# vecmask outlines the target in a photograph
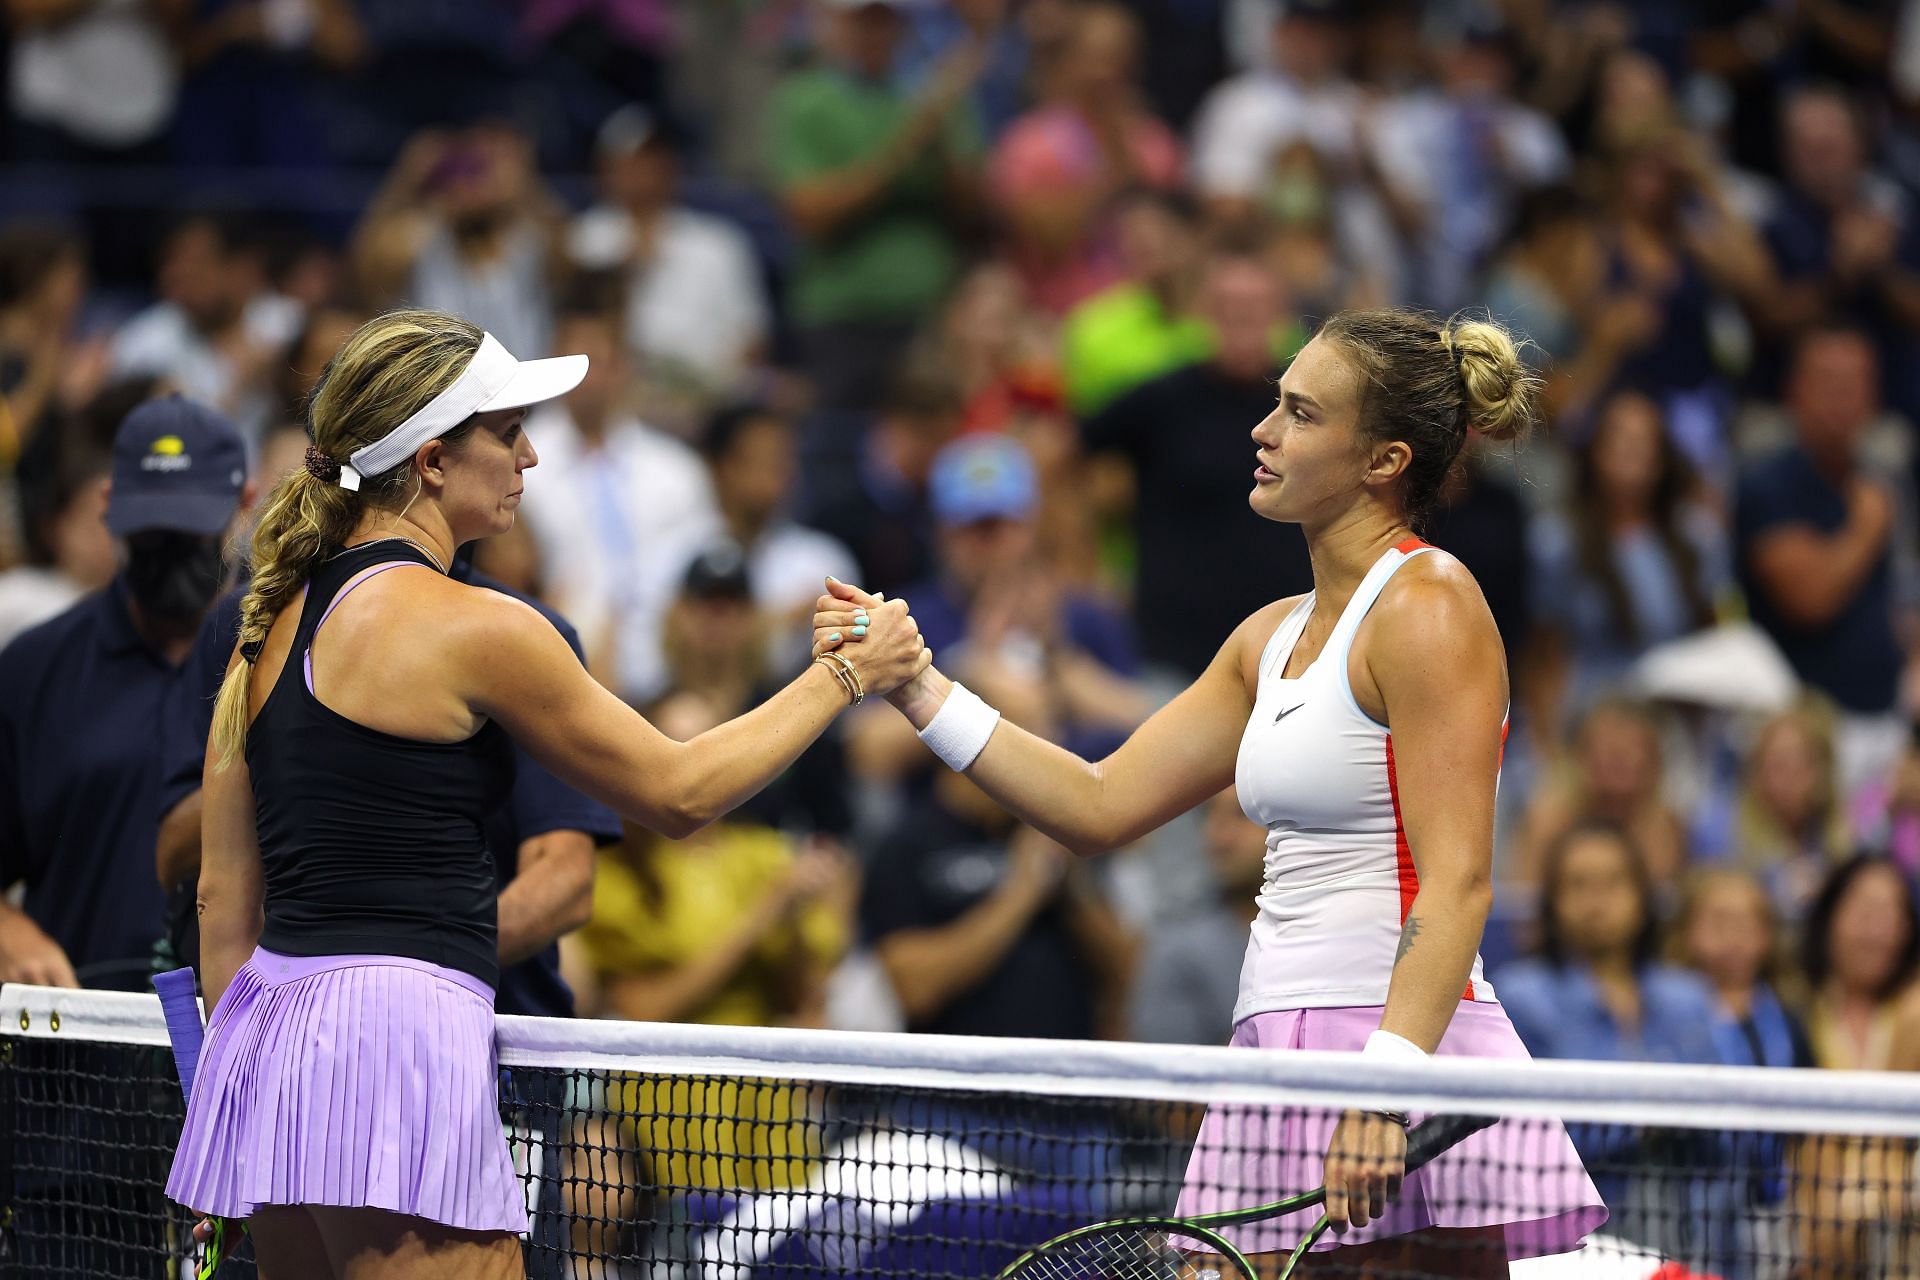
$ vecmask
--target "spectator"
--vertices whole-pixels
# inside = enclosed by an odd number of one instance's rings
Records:
[[[914,807],[876,846],[861,904],[862,927],[887,973],[911,1031],[1080,1039],[1116,1034],[1133,944],[1130,936],[1102,899],[1089,870],[1052,842],[1015,822],[963,777],[940,772],[929,803]]]
[[[588,375],[571,395],[535,411],[527,428],[544,456],[541,472],[522,510],[538,550],[550,600],[579,627],[591,668],[610,688],[633,701],[652,700],[666,691],[667,673],[660,638],[660,616],[676,590],[680,573],[694,549],[718,534],[722,526],[706,469],[691,448],[641,423],[626,408],[630,371],[617,322],[601,310],[571,309],[562,319],[558,335],[566,348],[589,356]]]
[[[1246,72],[1222,82],[1206,99],[1195,122],[1192,161],[1194,183],[1217,223],[1255,226],[1269,213],[1291,221],[1310,209],[1324,218],[1337,238],[1340,259],[1379,272],[1393,298],[1405,296],[1399,241],[1400,224],[1412,214],[1376,160],[1361,91],[1343,72],[1349,49],[1351,7],[1334,0],[1296,0],[1284,6],[1271,32],[1275,68]]]
[[[1469,303],[1469,289],[1510,218],[1514,201],[1522,191],[1566,178],[1571,165],[1563,139],[1548,118],[1514,100],[1515,58],[1514,37],[1497,15],[1469,10],[1443,33],[1436,56],[1440,75],[1435,89],[1398,94],[1374,128],[1382,166],[1393,175],[1404,202],[1417,213],[1419,227],[1414,296],[1444,313]]]
[[[1874,348],[1865,333],[1846,326],[1811,331],[1798,344],[1787,383],[1787,409],[1795,424],[1796,443],[1752,465],[1740,479],[1736,509],[1736,545],[1739,571],[1755,622],[1771,635],[1802,680],[1837,703],[1843,713],[1839,762],[1843,782],[1853,785],[1890,764],[1899,749],[1903,725],[1892,713],[1904,661],[1896,629],[1894,530],[1913,518],[1899,488],[1885,483],[1862,464],[1861,436],[1876,414],[1878,381]]]
[[[0,883],[25,885],[22,907],[0,906],[0,980],[142,989],[163,924],[161,895],[148,870],[155,845],[159,775],[152,728],[206,613],[228,582],[223,539],[250,498],[242,443],[235,425],[204,406],[170,396],[129,413],[115,441],[106,525],[125,547],[125,565],[112,584],[14,640],[0,662]]]
[[[1620,826],[1630,834],[1649,881],[1661,892],[1673,888],[1683,872],[1687,849],[1684,823],[1664,797],[1664,767],[1660,725],[1648,707],[1622,699],[1608,697],[1586,710],[1572,734],[1570,759],[1559,777],[1547,780],[1533,795],[1524,817],[1518,845],[1519,864],[1510,871],[1510,879],[1525,885],[1541,885],[1547,873],[1550,850],[1581,823],[1596,820]]]
[[[1016,271],[1002,261],[986,261],[967,273],[943,309],[937,324],[924,333],[911,359],[939,363],[953,372],[965,398],[964,431],[1006,431],[1024,435],[1035,427],[1036,419],[1057,420],[1064,412],[1060,365],[1058,323],[1032,306]]]
[[[789,509],[798,473],[794,427],[786,417],[766,404],[741,403],[719,411],[709,420],[702,441],[717,504],[728,535],[743,549],[755,604],[766,614],[781,667],[792,667],[808,659],[811,615],[826,576],[859,581],[859,566],[845,546],[829,535],[793,522]]]
[[[18,223],[0,230],[0,476],[10,472],[25,446],[59,414],[92,394],[103,370],[100,350],[77,342],[74,327],[89,284],[84,242],[66,229],[50,224]]]
[[[790,677],[790,670],[775,665],[771,631],[772,616],[756,605],[748,558],[737,544],[722,540],[708,545],[688,563],[677,596],[665,613],[662,643],[669,667],[671,693],[657,706],[683,720],[732,719],[765,699]],[[737,819],[786,832],[845,836],[853,824],[839,732],[831,730],[806,751],[784,775],[735,809]],[[815,580],[816,599],[823,584]]]
[[[1811,907],[1802,930],[1802,966],[1811,991],[1806,1017],[1815,1066],[1841,1070],[1920,1070],[1920,1005],[1913,982],[1920,969],[1920,919],[1911,882],[1884,858],[1862,854],[1834,868]],[[1911,1195],[1912,1157],[1905,1145],[1837,1135],[1804,1143],[1794,1154],[1795,1253],[1809,1263],[1806,1273],[1821,1280],[1838,1280],[1867,1271],[1876,1236],[1886,1222],[1902,1220]]]
[[[11,50],[8,103],[13,132],[13,154],[23,161],[49,163],[142,163],[159,159],[158,141],[173,112],[179,82],[168,34],[190,9],[193,0],[145,0],[131,5],[118,0],[81,0],[63,5],[9,5],[7,11]]]
[[[1800,918],[1831,867],[1845,856],[1852,842],[1836,771],[1833,715],[1822,703],[1806,702],[1767,720],[1752,743],[1738,797],[1730,808],[1707,808],[1696,825],[1695,844],[1703,855],[1719,856],[1766,886],[1779,910],[1789,918]]]
[[[1063,741],[1088,758],[1100,758],[1151,711],[1132,682],[1138,669],[1132,627],[1103,601],[1063,584],[1051,565],[1036,561],[1037,477],[1029,453],[1014,441],[992,437],[964,439],[944,449],[932,464],[932,509],[937,528],[937,567],[934,578],[905,590],[928,647],[948,658],[978,688],[987,689],[1054,725]]]
[[[602,1016],[726,1025],[821,1025],[829,975],[851,941],[860,880],[851,859],[830,839],[795,840],[738,812],[679,842],[630,825],[625,843],[600,855],[591,921],[568,945],[588,1010]],[[821,1148],[819,1125],[809,1121],[805,1086],[724,1079],[663,1081],[617,1075],[607,1083],[604,1111],[587,1111],[576,1122],[564,1179],[575,1252],[591,1257],[621,1253],[614,1236],[641,1215],[641,1187],[700,1189],[732,1195],[785,1188],[804,1181]],[[656,724],[669,736],[683,741],[715,725],[716,704],[697,696],[675,696],[655,709]]]
[[[1852,824],[1863,846],[1884,850],[1892,860],[1908,877],[1920,873],[1920,729],[1910,729],[1899,758],[1882,777],[1869,780],[1854,796],[1850,810]]]
[[[938,5],[915,4],[905,11],[911,28],[901,51],[900,63],[904,79],[916,86],[937,73],[945,58],[970,41],[978,41],[983,51],[983,64],[968,98],[987,139],[998,139],[1026,107],[1030,76],[1031,46],[1022,22],[1009,19],[1010,0],[950,0]]]
[[[634,362],[650,381],[684,388],[707,402],[734,392],[765,352],[773,324],[759,264],[747,235],[724,219],[693,210],[680,201],[681,144],[674,133],[644,107],[629,104],[612,114],[600,128],[595,151],[602,200],[574,219],[566,239],[571,263],[587,271],[615,271],[625,280],[624,323]]]
[[[1767,332],[1785,344],[1829,316],[1846,315],[1863,325],[1876,344],[1885,396],[1905,415],[1920,414],[1920,377],[1912,370],[1920,350],[1920,226],[1896,182],[1871,168],[1864,125],[1850,96],[1834,88],[1804,87],[1786,98],[1779,127],[1780,157],[1785,186],[1763,230],[1780,285],[1765,294],[1758,312]]]
[[[1565,831],[1546,851],[1542,868],[1538,957],[1513,963],[1496,976],[1495,989],[1530,1051],[1540,1057],[1623,1061],[1714,1062],[1719,1059],[1711,1032],[1714,1008],[1708,987],[1696,975],[1658,963],[1659,924],[1652,879],[1628,831],[1608,821],[1586,820]]]
[[[1263,885],[1266,829],[1247,819],[1233,790],[1217,795],[1206,807],[1203,831],[1206,861],[1215,886],[1212,900],[1205,910],[1155,926],[1145,939],[1130,1000],[1130,1037],[1148,1042],[1178,1044],[1226,1044],[1232,1033],[1231,1011],[1238,1000],[1238,984],[1250,926],[1258,911],[1257,897]]]
[[[934,567],[932,519],[927,491],[934,458],[962,428],[967,400],[953,370],[925,355],[911,361],[892,381],[882,411],[865,440],[858,464],[830,471],[809,488],[807,509],[813,524],[849,547],[866,573],[868,588],[897,595],[905,586],[927,579]]]
[[[1571,187],[1545,186],[1519,198],[1509,240],[1487,279],[1482,299],[1491,313],[1528,335],[1541,359],[1547,411],[1553,419],[1580,422],[1610,384],[1626,355],[1649,342],[1660,322],[1659,313],[1647,299],[1630,290],[1611,292],[1605,288],[1606,258],[1599,221]]]
[[[1802,1068],[1812,1066],[1812,1053],[1802,1025],[1780,1000],[1779,922],[1760,881],[1740,871],[1716,870],[1702,873],[1689,882],[1673,932],[1673,961],[1703,976],[1714,989],[1715,1006],[1712,1030],[1721,1062],[1738,1066]],[[1692,1235],[1703,1244],[1709,1273],[1725,1277],[1752,1276],[1756,1261],[1781,1246],[1773,1230],[1787,1192],[1787,1141],[1779,1136],[1750,1132],[1722,1134],[1721,1175],[1697,1178],[1687,1190],[1687,1203],[1695,1222]]]
[[[1144,190],[1122,197],[1114,213],[1115,241],[1124,279],[1076,306],[1066,315],[1061,337],[1061,355],[1070,407],[1082,418],[1090,417],[1135,386],[1205,356],[1210,346],[1207,323],[1191,312],[1200,272],[1194,209],[1181,196]]]
[[[234,217],[195,215],[178,224],[163,248],[157,279],[160,300],[128,321],[113,340],[111,359],[114,376],[155,375],[171,378],[185,394],[234,418],[251,446],[256,445],[273,417],[272,372],[297,334],[302,321],[299,305],[270,291],[262,246],[250,230]]]
[[[1708,475],[1717,477],[1727,464],[1726,429],[1732,392],[1716,363],[1711,327],[1716,304],[1722,297],[1750,303],[1772,287],[1772,272],[1759,238],[1730,200],[1720,172],[1695,137],[1671,128],[1637,138],[1610,163],[1605,181],[1609,189],[1606,284],[1608,295],[1638,297],[1657,313],[1657,323],[1645,329],[1630,311],[1623,326],[1641,341],[1621,348],[1620,379],[1649,391],[1659,400],[1676,443]]]
[[[1716,1011],[1712,1026],[1721,1062],[1733,1065],[1804,1067],[1813,1065],[1812,1049],[1802,1024],[1782,1001],[1780,920],[1762,882],[1744,871],[1712,868],[1690,879],[1673,927],[1673,960],[1703,976],[1715,991]]]
[[[344,308],[328,307],[308,311],[304,324],[289,346],[287,357],[276,373],[274,424],[279,427],[298,426],[305,421],[307,402],[328,361],[356,328],[368,318],[365,314]]]
[[[470,318],[521,359],[545,357],[552,348],[552,303],[549,286],[561,210],[539,179],[530,141],[509,127],[486,124],[451,134],[431,129],[410,138],[365,213],[352,241],[352,263],[361,288],[377,308],[404,303],[449,312]]]
[[[1298,341],[1275,278],[1258,259],[1220,252],[1207,262],[1197,309],[1212,331],[1212,355],[1135,388],[1084,425],[1088,451],[1121,459],[1129,467],[1139,551],[1138,577],[1134,588],[1135,616],[1146,658],[1192,677],[1213,659],[1216,643],[1262,606],[1310,588],[1311,574],[1299,528],[1260,521],[1247,506],[1250,430],[1275,411],[1275,384],[1281,362]],[[1226,545],[1250,547],[1247,563],[1227,561],[1217,550]]]
[[[1459,559],[1480,585],[1506,652],[1511,656],[1527,652],[1535,618],[1527,565],[1530,514],[1515,485],[1508,480],[1494,447],[1478,435],[1469,435],[1456,465],[1441,488],[1434,510],[1428,515],[1424,538]]]
[[[1802,967],[1811,991],[1806,1024],[1816,1065],[1829,1069],[1872,1070],[1920,1065],[1920,1004],[1913,983],[1920,970],[1920,927],[1912,885],[1892,864],[1876,856],[1858,855],[1832,868],[1808,910],[1802,930]]]
[[[1624,387],[1603,399],[1589,433],[1574,449],[1572,489],[1565,512],[1546,512],[1532,524],[1530,554],[1538,623],[1529,666],[1534,712],[1547,732],[1562,723],[1567,705],[1582,706],[1624,677],[1634,660],[1651,648],[1714,624],[1716,605],[1732,581],[1726,533],[1714,511],[1703,503],[1695,471],[1669,434],[1660,404],[1642,391]]]
[[[954,281],[961,265],[953,215],[972,204],[982,144],[977,122],[967,101],[984,56],[976,39],[959,43],[918,93],[910,97],[895,86],[896,56],[904,30],[901,0],[826,0],[831,19],[827,61],[784,82],[769,109],[770,157],[783,207],[803,240],[789,293],[804,365],[826,410],[870,409],[919,321],[931,312]]]
[[[35,518],[26,531],[27,562],[0,572],[0,650],[22,632],[64,612],[83,597],[105,587],[116,574],[116,550],[106,525],[108,458],[78,439],[66,441],[50,491],[36,505]]]
[[[1057,315],[1121,279],[1121,267],[1114,250],[1109,212],[1113,198],[1126,188],[1172,189],[1181,177],[1181,147],[1171,131],[1142,104],[1137,86],[1140,32],[1136,19],[1120,4],[1083,0],[1073,8],[1068,32],[1048,71],[1045,104],[1015,122],[998,144],[990,163],[993,194],[1006,226],[1012,260],[1022,272],[1035,303]]]
[[[294,5],[257,0],[186,0],[190,18],[177,43],[186,76],[172,130],[172,157],[183,165],[212,169],[272,168],[289,170],[313,165],[325,155],[325,132],[319,97],[323,76],[358,71],[368,56],[367,36],[351,0],[304,0]]]

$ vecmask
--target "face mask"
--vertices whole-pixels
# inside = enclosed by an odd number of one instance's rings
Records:
[[[149,532],[137,535],[129,541],[126,577],[130,594],[143,611],[157,617],[173,619],[192,618],[204,612],[226,587],[229,573],[220,538],[173,532]]]

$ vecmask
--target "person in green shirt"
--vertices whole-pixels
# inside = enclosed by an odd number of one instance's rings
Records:
[[[976,203],[984,141],[968,96],[984,62],[979,39],[963,42],[915,96],[898,89],[893,65],[905,29],[900,0],[825,0],[831,22],[823,63],[791,76],[776,92],[769,115],[769,159],[784,210],[802,243],[789,300],[801,338],[802,358],[823,410],[866,410],[882,395],[900,354],[919,322],[943,299],[962,266],[957,226]]]
[[[1061,336],[1063,373],[1069,404],[1077,418],[1088,419],[1127,391],[1173,369],[1208,357],[1213,347],[1212,331],[1205,319],[1192,311],[1198,273],[1197,215],[1190,200],[1175,194],[1142,189],[1125,197],[1115,215],[1119,246],[1128,278],[1081,303],[1066,315]]]

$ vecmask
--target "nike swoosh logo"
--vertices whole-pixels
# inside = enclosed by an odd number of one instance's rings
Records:
[[[1277,724],[1288,715],[1304,706],[1304,702],[1280,710],[1276,715],[1273,722]]]

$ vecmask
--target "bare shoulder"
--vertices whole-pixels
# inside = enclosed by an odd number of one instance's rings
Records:
[[[1260,657],[1273,634],[1286,618],[1307,596],[1303,593],[1278,600],[1257,610],[1238,626],[1222,647],[1221,658],[1230,662],[1232,669],[1238,672],[1250,690],[1256,687]]]
[[[456,582],[442,578],[436,593],[439,598],[422,601],[437,609],[450,641],[465,651],[487,656],[500,656],[512,651],[543,647],[551,641],[565,645],[551,623],[534,606],[501,591]]]
[[[1481,645],[1489,641],[1498,647],[1499,638],[1489,607],[1475,578],[1460,561],[1445,551],[1437,550],[1412,557],[1387,583],[1366,622],[1374,638],[1417,640],[1425,646]]]

